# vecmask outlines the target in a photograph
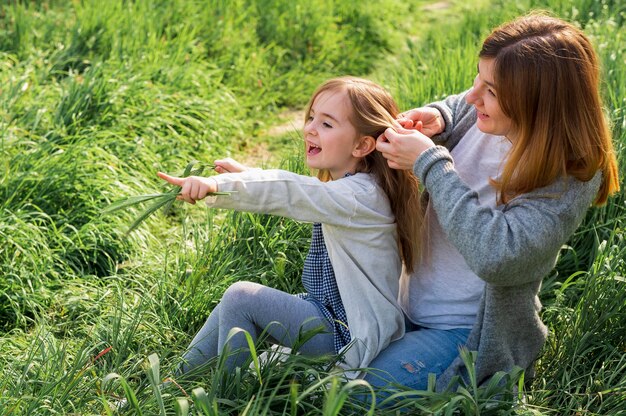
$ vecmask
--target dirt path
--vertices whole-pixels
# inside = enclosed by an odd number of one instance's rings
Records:
[[[284,121],[281,124],[273,126],[267,131],[266,135],[270,137],[274,137],[293,132],[298,132],[302,127],[304,109],[298,110],[290,109],[280,114],[279,118]]]
[[[248,166],[263,167],[276,167],[284,157],[285,151],[281,150],[275,151],[272,150],[273,144],[277,143],[282,136],[297,137],[300,133],[303,121],[303,110],[289,109],[278,115],[280,123],[272,126],[258,136],[254,144],[245,150],[245,156],[241,157],[241,162]]]

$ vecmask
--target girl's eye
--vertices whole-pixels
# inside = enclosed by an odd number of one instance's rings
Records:
[[[324,121],[323,126],[328,128],[332,128],[332,124],[331,126],[328,122],[325,122]]]
[[[491,89],[489,89],[487,90],[489,94],[495,97],[496,96],[495,92]]]

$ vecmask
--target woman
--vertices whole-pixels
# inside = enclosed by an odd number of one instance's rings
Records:
[[[404,276],[402,304],[407,320],[406,337],[391,344],[372,362],[366,380],[379,387],[393,381],[417,389],[426,389],[429,372],[437,375],[437,390],[446,389],[454,375],[466,376],[458,347],[477,351],[476,378],[481,384],[498,371],[510,371],[515,365],[527,370],[526,378],[532,377],[532,366],[547,338],[547,328],[541,321],[538,294],[542,279],[554,266],[560,249],[580,224],[590,204],[601,205],[619,188],[616,161],[608,125],[603,115],[599,89],[598,59],[589,40],[580,30],[565,21],[541,14],[530,14],[496,28],[484,42],[479,55],[478,72],[471,90],[423,108],[408,111],[399,118],[402,128],[389,129],[377,139],[377,147],[393,169],[412,169],[428,192],[424,253],[411,276]]]

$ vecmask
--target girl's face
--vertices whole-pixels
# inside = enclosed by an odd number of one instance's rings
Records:
[[[466,101],[475,106],[477,113],[477,126],[482,132],[495,135],[507,136],[510,141],[514,138],[510,137],[512,133],[512,120],[503,113],[498,100],[498,93],[495,88],[493,72],[494,63],[493,59],[480,59],[478,66],[478,74],[474,81],[473,87],[466,97]]]
[[[353,154],[357,148],[359,135],[356,129],[349,120],[352,111],[349,99],[346,92],[342,91],[324,91],[317,96],[312,104],[310,113],[304,127],[304,134],[307,164],[311,169],[327,169],[333,179],[341,178],[348,172],[353,173],[360,159]]]

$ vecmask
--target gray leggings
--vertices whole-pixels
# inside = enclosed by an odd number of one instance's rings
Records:
[[[222,352],[226,344],[232,352],[239,350],[240,352],[229,356],[225,362],[226,368],[231,370],[242,365],[249,355],[248,345],[244,333],[237,333],[226,342],[230,330],[236,327],[246,330],[255,342],[262,330],[266,330],[272,341],[287,347],[292,347],[300,332],[322,327],[324,331],[315,335],[299,348],[300,352],[308,355],[317,356],[335,352],[333,330],[328,321],[313,303],[282,291],[251,282],[236,282],[227,289],[222,298],[192,341],[183,357],[183,363],[179,369],[181,373],[187,372],[205,363]]]

